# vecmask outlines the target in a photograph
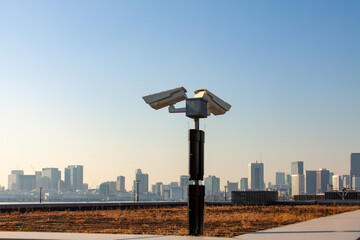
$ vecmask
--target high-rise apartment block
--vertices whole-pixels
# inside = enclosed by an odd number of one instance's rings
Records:
[[[348,188],[348,189],[351,188],[351,180],[350,175],[343,175],[342,177],[343,183],[343,187]]]
[[[317,171],[313,170],[307,170],[306,173],[306,182],[305,186],[306,190],[306,194],[311,195],[315,194],[316,193],[317,185]]]
[[[329,186],[329,177],[330,173],[329,170],[323,169],[319,169],[316,176],[317,176],[316,180],[317,186],[317,192],[320,193],[325,193],[327,190]]]
[[[276,172],[276,185],[279,187],[285,185],[285,172]]]
[[[353,175],[352,182],[352,189],[355,190],[359,191],[360,189],[360,177],[354,176]]]
[[[162,182],[158,182],[154,185],[154,189],[151,191],[154,193],[158,196],[162,196],[162,188],[163,184]]]
[[[350,158],[350,173],[351,183],[354,176],[356,177],[360,177],[360,153],[351,153]]]
[[[180,186],[182,187],[186,187],[188,186],[190,182],[189,177],[188,175],[181,175],[180,178]]]
[[[35,175],[24,175],[24,172],[21,170],[13,170],[9,176],[8,177],[8,189],[14,191],[30,191],[34,189],[35,187]]]
[[[296,175],[291,175],[292,177],[292,195],[301,195],[305,193],[305,178],[303,174],[294,174]]]
[[[264,176],[264,165],[263,163],[259,163],[255,162],[257,163],[251,163],[248,165],[249,169],[249,181],[250,189],[253,190],[263,190],[265,189]]]
[[[241,178],[240,181],[240,191],[244,191],[248,190],[249,186],[248,188],[248,178]]]
[[[148,181],[149,177],[148,174],[146,174],[142,173],[141,169],[137,169],[136,172],[135,177],[135,181],[133,183],[133,189],[135,190],[137,189],[136,183],[137,185],[136,181],[140,181],[139,184],[139,194],[148,193]]]
[[[47,189],[53,189],[58,190],[58,184],[61,179],[61,171],[58,170],[58,168],[43,168],[42,171],[42,184],[44,188]]]
[[[304,172],[304,166],[303,161],[295,161],[297,162],[292,162],[291,165],[291,175],[302,174],[303,176]]]
[[[205,194],[209,196],[211,196],[220,193],[220,178],[218,178],[215,176],[207,176],[209,177],[205,178]]]
[[[342,191],[343,185],[342,177],[338,175],[334,175],[333,174],[332,179],[333,190],[338,191]]]
[[[227,198],[231,198],[231,192],[233,191],[237,191],[239,190],[239,186],[238,182],[231,182],[227,181]]]
[[[116,182],[116,191],[123,192],[127,191],[125,189],[125,177],[123,176],[118,176]]]
[[[81,165],[71,165],[64,169],[64,182],[65,188],[69,191],[74,192],[77,190],[82,190],[83,188],[83,166]]]

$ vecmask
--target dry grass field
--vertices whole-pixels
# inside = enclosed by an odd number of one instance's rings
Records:
[[[170,207],[158,208],[115,210],[77,211],[63,211],[53,212],[33,211],[22,213],[18,212],[4,213],[0,213],[0,231],[35,231],[58,232],[100,233],[125,234],[145,234],[168,235],[187,235],[187,207]],[[314,205],[310,206],[210,206],[205,207],[205,217],[204,236],[228,237],[284,225],[343,212],[355,210],[360,208],[359,206],[323,206]]]

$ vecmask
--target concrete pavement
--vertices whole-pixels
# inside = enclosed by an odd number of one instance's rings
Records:
[[[229,238],[202,237],[180,236],[170,236],[148,235],[135,235],[113,234],[96,234],[74,233],[58,233],[36,232],[0,232],[0,240],[10,239],[15,240],[76,240],[82,239],[87,240],[164,240],[168,239],[175,240],[223,240],[229,240]]]
[[[360,210],[355,211],[319,218],[285,226],[243,235],[235,237],[235,239],[248,240],[305,240],[303,239],[309,240],[313,239],[320,240],[360,240]]]

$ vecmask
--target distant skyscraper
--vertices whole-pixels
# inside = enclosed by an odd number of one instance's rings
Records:
[[[177,182],[170,182],[170,188],[177,187],[179,187],[179,183]]]
[[[139,193],[147,193],[149,188],[148,187],[148,178],[149,178],[148,174],[143,174],[141,170],[142,169],[137,169],[136,172],[134,184],[133,182],[133,189],[137,190],[136,189],[136,183],[135,181],[138,180],[140,181],[139,186]]]
[[[291,175],[302,174],[303,176],[304,172],[304,166],[303,161],[295,161],[297,162],[292,162],[291,165]]]
[[[276,185],[279,187],[283,185],[285,185],[285,172],[276,172]]]
[[[42,186],[41,185],[42,172],[40,171],[35,171],[35,188],[38,189],[40,187],[44,187]]]
[[[307,170],[306,173],[306,194],[307,194],[311,195],[316,193],[317,186],[316,182],[317,178],[316,176],[317,171],[313,170]]]
[[[286,174],[286,179],[285,184],[289,186],[291,189],[291,175],[290,174]]]
[[[333,190],[337,191],[341,191],[343,187],[343,184],[342,177],[338,175],[334,175],[333,174],[332,179]]]
[[[180,176],[180,186],[182,189],[182,200],[187,200],[187,196],[188,186],[190,184],[189,175],[184,175]]]
[[[264,176],[264,165],[263,163],[259,163],[255,162],[257,163],[251,163],[248,165],[249,169],[249,181],[250,189],[253,190],[263,190],[265,189]]]
[[[302,174],[294,174],[296,175],[292,175],[292,195],[301,195],[305,193],[305,182],[304,175]]]
[[[20,190],[20,176],[25,174],[23,170],[12,170],[10,175],[8,175],[8,189],[12,191],[15,191]]]
[[[58,168],[43,168],[42,171],[42,179],[46,178],[45,179],[45,181],[49,183],[45,186],[44,186],[45,188],[54,189],[58,190],[58,184],[61,179],[61,171],[58,170]]]
[[[343,187],[347,188],[351,188],[351,180],[350,175],[344,175],[342,176],[343,182]]]
[[[83,166],[81,165],[71,165],[64,169],[64,180],[65,188],[69,189],[67,190],[70,191],[74,192],[77,190],[82,190],[83,188]]]
[[[180,177],[180,186],[182,187],[186,187],[188,186],[190,182],[189,177],[188,175],[183,175],[181,176]]]
[[[116,186],[116,190],[121,192],[125,192],[125,177],[123,176],[119,176],[117,177]]]
[[[333,178],[331,178],[335,175],[334,174],[333,172],[329,172],[329,187],[332,188],[333,182]]]
[[[209,177],[205,178],[205,194],[209,196],[212,195],[216,195],[214,194],[220,193],[220,178],[218,178],[214,176],[207,176]]]
[[[324,169],[319,169],[317,172],[317,181],[316,179],[317,185],[317,192],[321,193],[325,193],[328,188],[329,182],[329,178],[330,172],[328,170]]]
[[[244,191],[248,190],[248,178],[241,178],[240,181],[240,191]]]
[[[157,196],[162,196],[162,189],[163,183],[161,182],[157,182],[155,185],[155,190],[154,188],[153,193],[157,194]]]
[[[239,186],[238,182],[231,182],[227,181],[227,197],[230,198],[231,198],[231,192],[233,191],[237,191],[239,190]]]
[[[359,177],[360,177],[360,153],[351,153],[350,158],[350,175],[351,183],[354,176]]]
[[[352,189],[355,190],[359,191],[360,189],[360,177],[354,176],[353,175],[352,182]]]

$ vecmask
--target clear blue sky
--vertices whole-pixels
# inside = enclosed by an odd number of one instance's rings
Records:
[[[349,173],[349,152],[360,152],[360,1],[0,1],[0,157],[1,161],[0,184],[7,186],[7,176],[12,169],[23,169],[27,175],[44,167],[57,167],[61,169],[71,164],[84,164],[85,181],[94,186],[103,181],[113,180],[119,175],[125,175],[128,189],[137,167],[150,174],[150,183],[176,181],[181,174],[187,174],[187,129],[194,124],[183,115],[169,114],[166,109],[156,111],[145,105],[141,96],[180,86],[187,88],[189,98],[197,88],[206,88],[231,104],[233,108],[225,116],[213,116],[201,122],[201,128],[206,130],[206,152],[205,173],[220,177],[224,186],[226,180],[235,181],[248,176],[247,163],[262,159],[265,165],[265,181],[274,181],[276,170],[290,173],[290,161],[304,161],[305,169],[327,168],[339,174]]]

